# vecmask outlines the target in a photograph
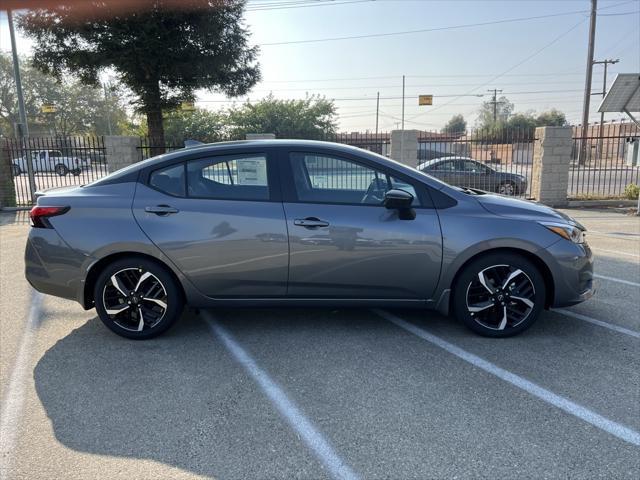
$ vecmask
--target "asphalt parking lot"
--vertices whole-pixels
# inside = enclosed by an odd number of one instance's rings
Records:
[[[22,258],[28,227],[23,214],[0,214],[0,382],[2,406],[0,421],[0,477],[10,479],[75,478],[143,479],[346,478],[432,479],[465,478],[639,478],[640,467],[640,219],[615,210],[570,210],[589,230],[588,239],[596,257],[597,295],[586,303],[558,311],[546,312],[532,328],[520,336],[502,340],[479,338],[452,320],[431,312],[394,310],[252,310],[186,311],[179,324],[162,337],[144,342],[126,341],[104,328],[93,310],[85,312],[76,303],[36,294],[24,280]]]

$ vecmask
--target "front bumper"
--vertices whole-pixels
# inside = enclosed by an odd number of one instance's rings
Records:
[[[582,244],[575,244],[565,240],[561,240],[546,249],[547,253],[551,255],[553,261],[547,262],[551,270],[554,282],[554,290],[552,307],[564,307],[574,305],[590,298],[595,294],[593,282],[593,254],[589,246],[586,242]]]

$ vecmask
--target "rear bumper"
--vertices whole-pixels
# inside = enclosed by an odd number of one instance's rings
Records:
[[[77,301],[81,301],[83,294],[83,281],[82,266],[86,258],[81,254],[70,248],[57,233],[54,229],[36,228],[31,228],[25,251],[25,277],[32,287],[42,293]]]
[[[574,244],[565,240],[561,240],[545,250],[552,255],[554,260],[551,264],[554,283],[554,293],[552,307],[564,307],[574,305],[590,298],[596,293],[593,284],[593,254],[587,243],[581,244]]]

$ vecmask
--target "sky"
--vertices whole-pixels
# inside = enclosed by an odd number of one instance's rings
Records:
[[[339,131],[374,131],[376,120],[376,94],[380,92],[379,131],[386,131],[399,127],[402,113],[402,76],[405,75],[405,129],[439,130],[454,114],[463,114],[470,126],[474,125],[480,105],[493,95],[486,90],[497,88],[514,104],[516,112],[543,111],[555,108],[564,112],[571,123],[581,123],[587,53],[590,0],[584,0],[302,0],[248,0],[245,22],[251,34],[250,43],[260,47],[259,61],[263,79],[247,96],[231,100],[217,93],[199,92],[195,105],[214,110],[247,100],[255,101],[271,93],[278,98],[303,98],[314,93],[334,100],[339,112]],[[619,63],[609,66],[608,81],[609,86],[617,73],[640,73],[640,0],[599,0],[594,60],[619,59]],[[0,15],[0,49],[7,52],[10,48],[5,12]],[[602,92],[603,66],[595,65],[593,73],[593,92]],[[24,55],[30,52],[33,44],[18,33],[18,51]],[[598,108],[600,96],[592,96],[590,121],[599,120]],[[433,106],[418,106],[418,94],[433,94]],[[607,114],[606,119],[621,119],[621,114]],[[364,38],[335,39],[356,36]]]

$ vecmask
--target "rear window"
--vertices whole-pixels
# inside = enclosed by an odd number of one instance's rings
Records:
[[[185,197],[185,187],[184,164],[180,162],[180,164],[153,171],[151,174],[149,182],[150,186],[160,191],[169,195],[181,197]]]
[[[252,154],[250,155],[228,155],[190,161],[187,164],[187,175],[188,195],[192,197],[229,200],[270,200],[267,170],[267,157],[262,154]]]

